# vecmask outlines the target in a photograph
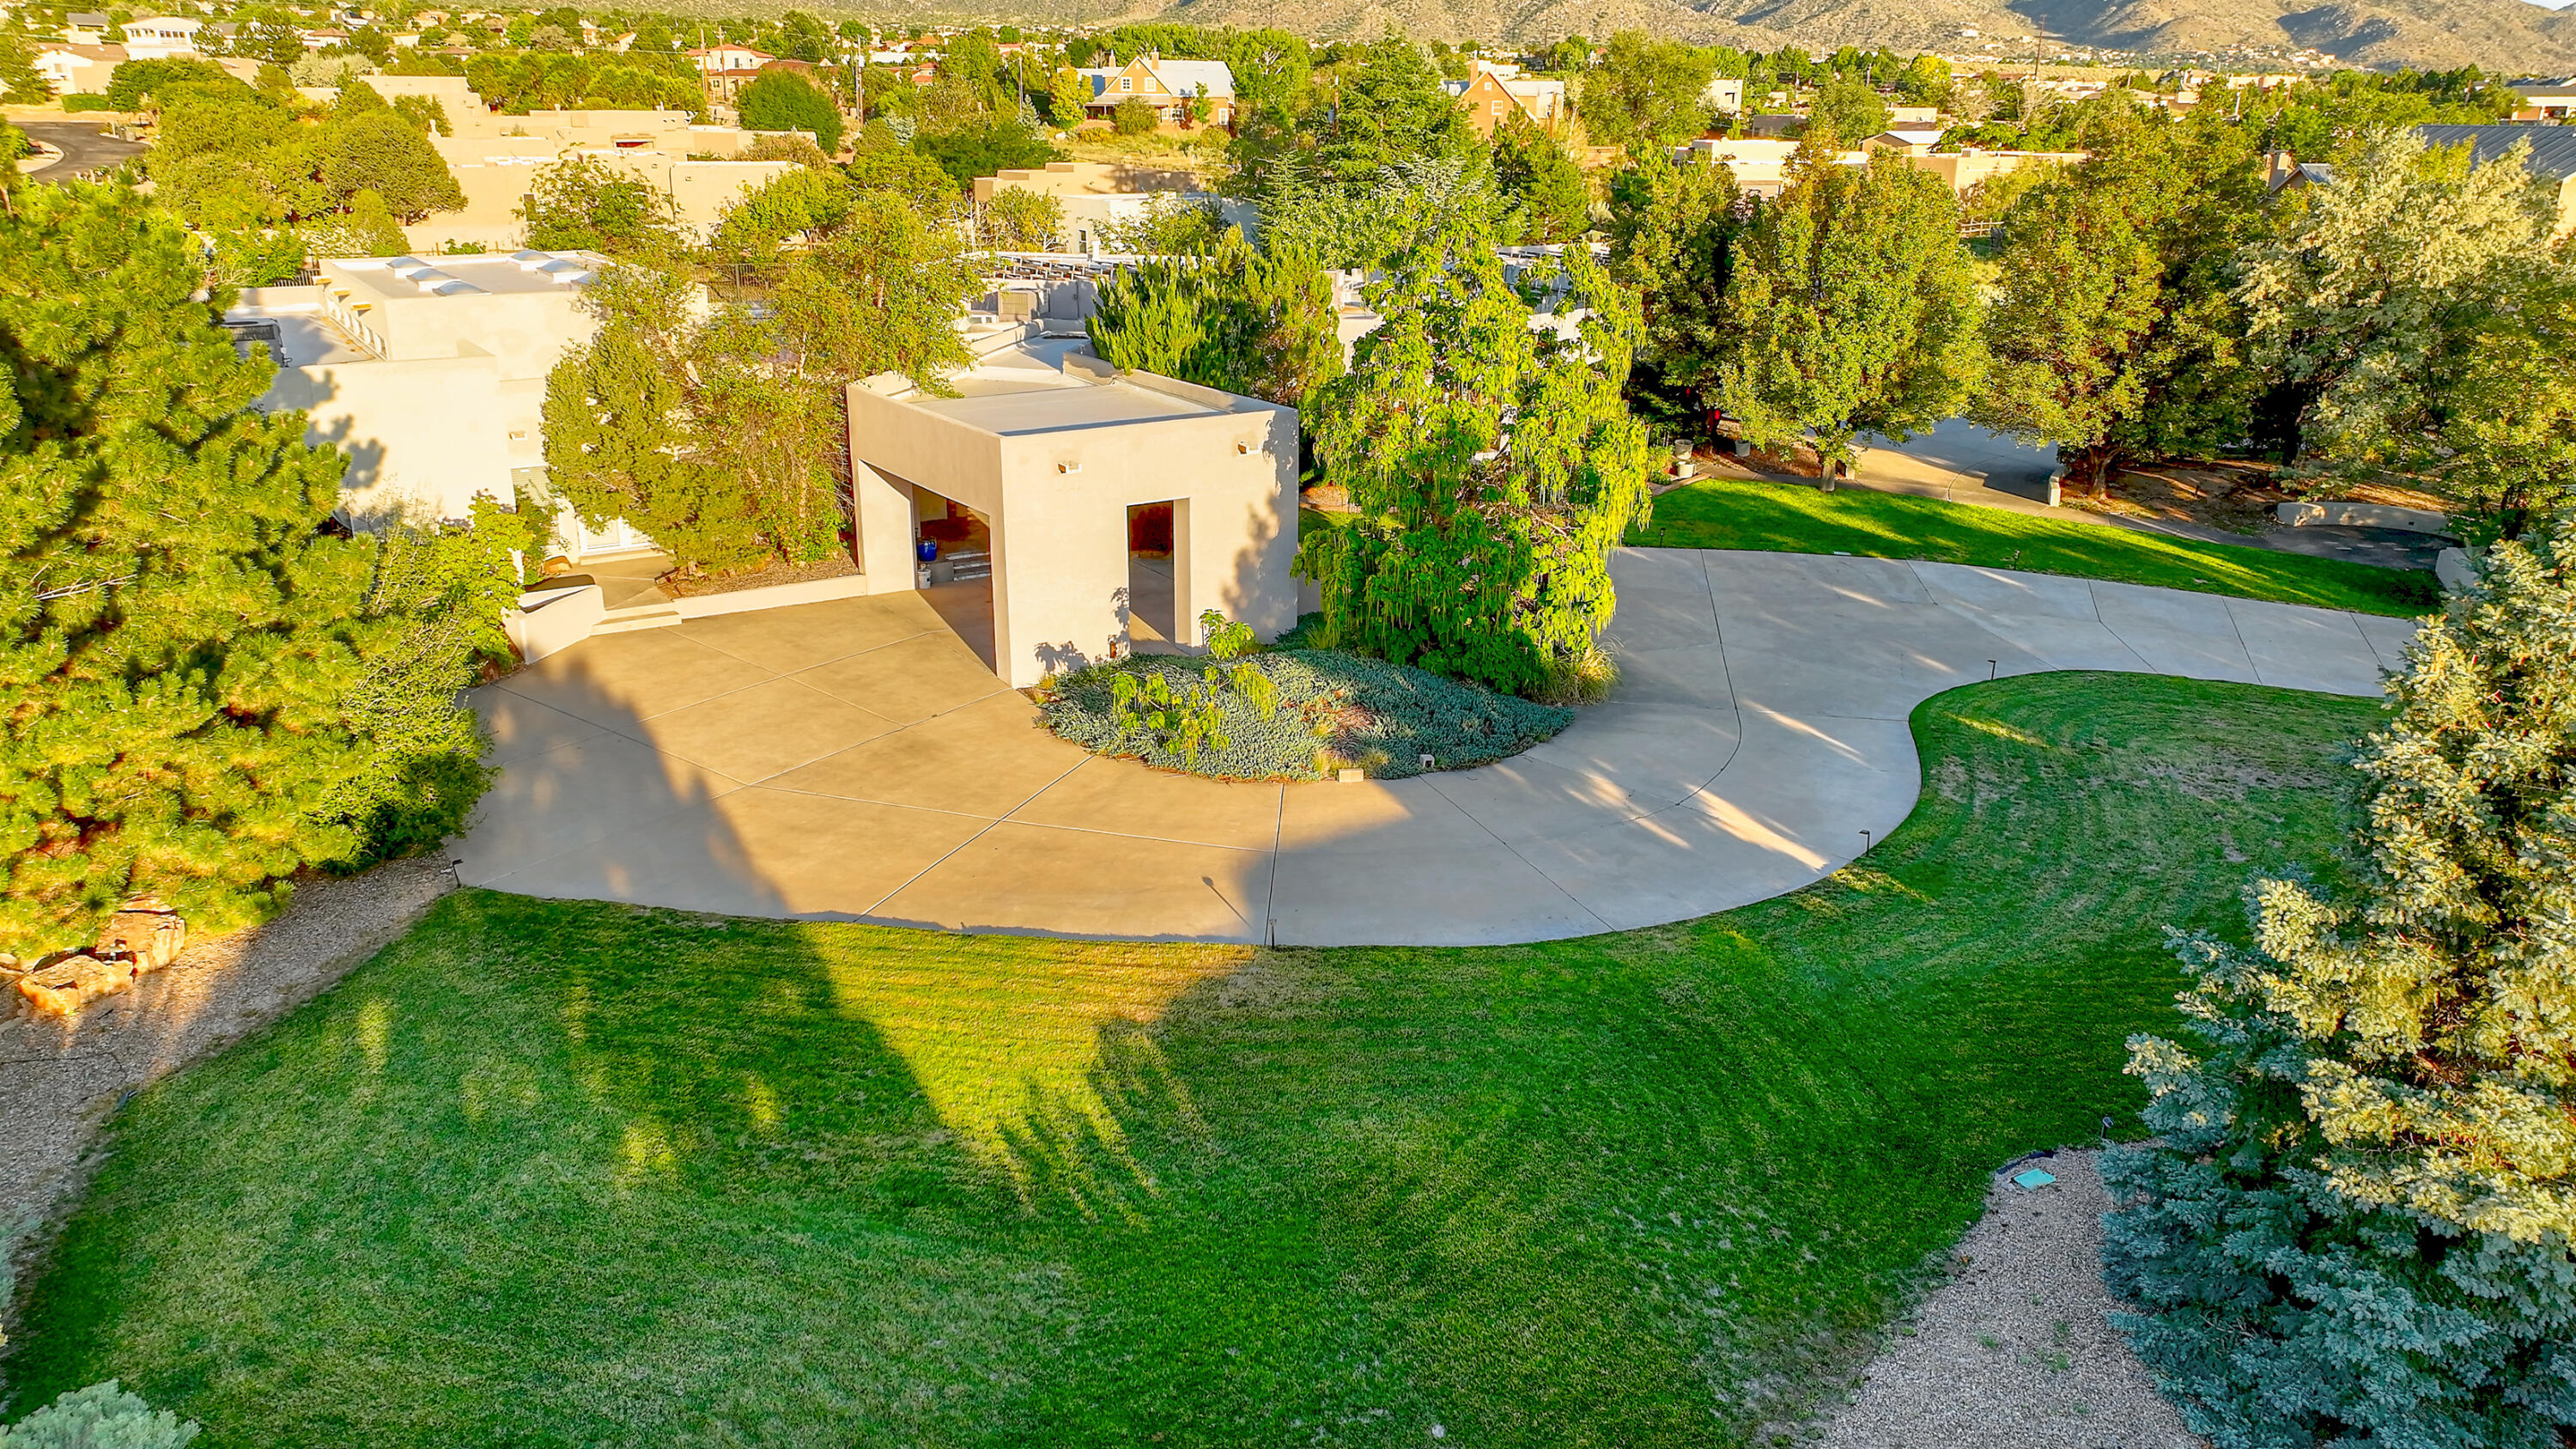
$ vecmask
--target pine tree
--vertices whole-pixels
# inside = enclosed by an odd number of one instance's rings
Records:
[[[1570,248],[1561,277],[1525,275],[1526,296],[1505,282],[1498,258],[1471,233],[1451,233],[1418,245],[1371,294],[1384,323],[1360,342],[1351,372],[1323,389],[1309,422],[1332,479],[1346,487],[1359,517],[1341,527],[1308,533],[1298,565],[1323,591],[1324,633],[1318,640],[1519,693],[1571,696],[1608,681],[1596,640],[1615,609],[1609,553],[1650,508],[1646,429],[1630,415],[1622,394],[1642,326],[1634,293],[1612,282],[1584,248]],[[1558,315],[1583,315],[1579,337],[1569,341],[1532,326],[1531,296],[1560,282]]]
[[[306,446],[301,414],[262,415],[251,408],[274,373],[266,359],[241,357],[207,294],[203,254],[175,220],[127,187],[24,187],[0,230],[0,541],[7,556],[0,614],[0,848],[9,878],[0,911],[0,950],[22,955],[83,943],[99,916],[138,892],[159,895],[202,927],[224,929],[282,902],[285,878],[304,866],[353,864],[385,849],[381,830],[457,818],[482,786],[471,724],[454,702],[470,652],[498,634],[498,557],[516,537],[466,538],[431,561],[386,555],[386,543],[327,531],[343,463],[334,451]],[[391,685],[420,655],[423,634],[455,627],[470,648],[442,672]]]
[[[2361,747],[2368,859],[2356,889],[2339,895],[2276,879],[2255,892],[2251,949],[2193,937],[2178,944],[2199,980],[2182,1004],[2203,1054],[2152,1036],[2133,1040],[2131,1069],[2154,1093],[2145,1117],[2160,1139],[2111,1154],[2105,1172],[2124,1204],[2105,1221],[2110,1283],[2139,1306],[2124,1326],[2194,1426],[2226,1449],[2365,1444],[2454,1449],[2554,1449],[2576,1430],[2576,912],[2576,542],[2565,532],[2535,543],[2498,545],[2479,584],[2424,627],[2393,687],[2393,718]]]

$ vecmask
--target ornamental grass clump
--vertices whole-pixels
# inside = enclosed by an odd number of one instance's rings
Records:
[[[1042,693],[1046,718],[1059,736],[1101,754],[1138,759],[1151,766],[1224,779],[1313,781],[1356,766],[1373,778],[1397,778],[1488,763],[1518,753],[1559,733],[1574,718],[1574,710],[1538,704],[1386,661],[1329,649],[1283,649],[1209,660],[1166,655],[1135,656],[1059,676]]]
[[[2388,723],[2360,747],[2367,857],[2359,890],[2335,893],[2276,879],[2254,889],[2250,949],[2196,934],[2178,943],[2199,982],[2182,1000],[2199,1052],[2154,1036],[2133,1038],[2130,1068],[2154,1093],[2145,1118],[2160,1140],[2110,1154],[2105,1175],[2124,1204],[2106,1219],[2105,1265],[2113,1288],[2139,1306],[2123,1325],[2193,1427],[2224,1449],[2381,1445],[2452,1449],[2556,1449],[2576,1440],[2576,866],[2576,546],[2564,519],[2551,539],[2497,545],[2476,588],[2455,596],[2410,646]]]

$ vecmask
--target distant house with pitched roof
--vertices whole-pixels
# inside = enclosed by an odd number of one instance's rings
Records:
[[[1122,66],[1086,69],[1079,72],[1092,86],[1092,99],[1084,106],[1087,118],[1109,120],[1118,106],[1134,98],[1155,109],[1162,124],[1179,125],[1188,119],[1190,102],[1203,96],[1210,103],[1206,123],[1217,127],[1233,125],[1236,87],[1229,67],[1222,61],[1164,59],[1149,51]]]
[[[1487,138],[1515,115],[1522,116],[1543,131],[1552,131],[1562,125],[1568,114],[1565,81],[1509,77],[1482,66],[1468,81],[1447,83],[1448,89],[1468,115],[1469,124]]]

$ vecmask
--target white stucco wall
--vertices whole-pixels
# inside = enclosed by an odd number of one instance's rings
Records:
[[[1296,414],[1290,409],[1147,375],[1127,374],[1115,386],[1175,397],[1196,408],[1177,415],[998,433],[857,383],[850,392],[853,455],[886,481],[881,492],[864,479],[860,494],[863,564],[876,588],[911,586],[909,560],[898,579],[882,580],[876,558],[897,545],[883,510],[907,483],[956,500],[985,518],[992,529],[996,669],[1015,686],[1033,685],[1050,672],[1107,657],[1127,642],[1128,507],[1139,504],[1175,502],[1175,620],[1193,644],[1197,612],[1213,607],[1273,638],[1296,619]]]

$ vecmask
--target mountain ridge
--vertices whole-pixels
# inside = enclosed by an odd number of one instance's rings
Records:
[[[1701,0],[1280,0],[1185,0],[1158,10],[1132,9],[1125,18],[1245,27],[1270,26],[1328,38],[1371,38],[1390,25],[1418,39],[1535,42],[1579,32],[1597,39],[1624,28],[1701,43],[1768,49],[1791,43],[1828,51],[1845,44],[1950,52],[1985,41],[2035,34],[2072,45],[2152,54],[2311,48],[2358,66],[2447,69],[2472,64],[2500,76],[2576,74],[2576,7],[2552,12],[2519,0],[2122,0]]]

